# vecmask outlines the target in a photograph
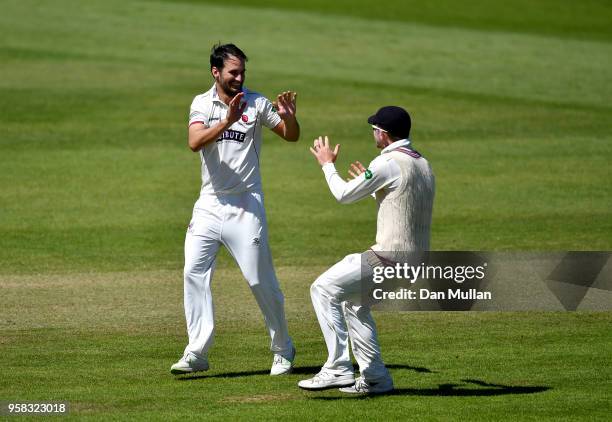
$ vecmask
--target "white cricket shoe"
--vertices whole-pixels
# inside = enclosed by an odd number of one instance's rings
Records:
[[[352,386],[338,389],[340,391],[345,393],[354,394],[381,394],[389,392],[393,390],[393,383],[391,378],[386,378],[380,381],[366,381],[363,377],[359,377]]]
[[[355,384],[355,379],[353,374],[334,374],[323,369],[312,378],[300,381],[298,384],[299,387],[306,390],[322,390],[331,388],[351,386]]]
[[[273,359],[273,363],[271,368],[270,375],[274,376],[279,375],[288,374],[292,372],[296,351],[294,347],[292,350],[291,357],[287,358],[279,354],[275,354]]]
[[[206,371],[209,369],[209,364],[206,358],[200,357],[190,353],[186,353],[180,360],[171,366],[171,373],[175,375],[185,374]]]

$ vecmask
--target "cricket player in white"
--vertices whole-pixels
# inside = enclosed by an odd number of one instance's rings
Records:
[[[327,137],[316,139],[311,151],[321,165],[331,192],[341,204],[351,203],[372,195],[378,202],[378,210],[376,244],[365,254],[350,254],[321,275],[311,286],[311,297],[324,337],[328,351],[328,358],[319,373],[310,379],[299,381],[299,387],[309,390],[319,390],[336,387],[347,393],[384,393],[393,390],[393,383],[390,375],[382,360],[375,324],[368,306],[361,304],[362,285],[363,269],[372,270],[367,264],[362,267],[362,257],[370,255],[376,258],[376,251],[400,252],[429,251],[430,228],[435,187],[434,176],[428,161],[412,148],[409,138],[411,123],[409,114],[401,107],[389,106],[382,108],[368,119],[374,130],[374,138],[381,153],[366,169],[358,161],[352,164],[349,173],[354,179],[346,183],[339,175],[334,165],[339,149],[339,144],[332,151]],[[361,376],[355,380],[348,344],[349,339],[354,354],[359,366]]]
[[[295,92],[285,92],[277,96],[277,110],[267,98],[244,88],[246,54],[233,44],[214,45],[210,58],[211,72],[215,82],[211,89],[193,99],[189,119],[189,147],[199,153],[202,161],[202,183],[200,196],[195,204],[185,241],[184,303],[189,341],[182,358],[170,368],[173,375],[203,371],[209,368],[207,353],[213,341],[214,327],[213,303],[210,288],[218,249],[223,244],[235,259],[248,283],[263,314],[271,339],[271,350],[274,354],[271,375],[285,374],[291,371],[296,350],[289,335],[284,310],[284,299],[275,274],[270,253],[259,166],[259,160],[262,144],[262,126],[269,128],[285,140],[293,142],[298,141],[300,129],[296,117]]]

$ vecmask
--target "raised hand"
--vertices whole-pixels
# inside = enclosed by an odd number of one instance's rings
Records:
[[[348,172],[351,177],[347,178],[347,180],[350,180],[356,178],[367,170],[366,169],[359,161],[356,161],[350,165]]]
[[[273,103],[280,117],[284,120],[289,117],[295,117],[296,111],[296,103],[297,93],[290,91],[285,91],[277,96],[277,99]]]
[[[229,103],[229,107],[226,118],[230,126],[234,123],[239,120],[247,105],[247,102],[241,103],[245,93],[241,92],[236,94]]]
[[[334,148],[334,150],[331,150],[328,137],[327,136],[323,137],[319,137],[313,141],[313,145],[310,149],[311,153],[315,156],[319,163],[319,164],[323,165],[327,163],[332,163],[336,161],[340,148],[340,144],[337,144]]]

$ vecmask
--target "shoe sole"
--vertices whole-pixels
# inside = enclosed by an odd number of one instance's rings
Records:
[[[270,376],[281,376],[291,374],[293,371],[293,366],[286,371],[280,373],[274,374],[270,373]]]
[[[311,391],[320,391],[324,390],[340,388],[345,387],[349,387],[355,384],[355,383],[354,379],[353,381],[349,381],[341,383],[336,383],[332,385],[323,386],[311,387],[302,386],[298,384],[298,387],[304,390]]]
[[[392,388],[388,390],[380,391],[365,392],[351,391],[346,391],[341,388],[340,387],[339,391],[346,394],[361,395],[373,395],[386,394],[391,392],[395,389]]]
[[[208,368],[205,369],[191,370],[171,369],[171,374],[175,375],[194,374],[192,373],[203,372],[208,371]]]

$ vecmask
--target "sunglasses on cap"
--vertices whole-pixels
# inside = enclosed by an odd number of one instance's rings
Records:
[[[372,128],[375,132],[376,130],[387,133],[387,131],[375,125],[372,125]]]

